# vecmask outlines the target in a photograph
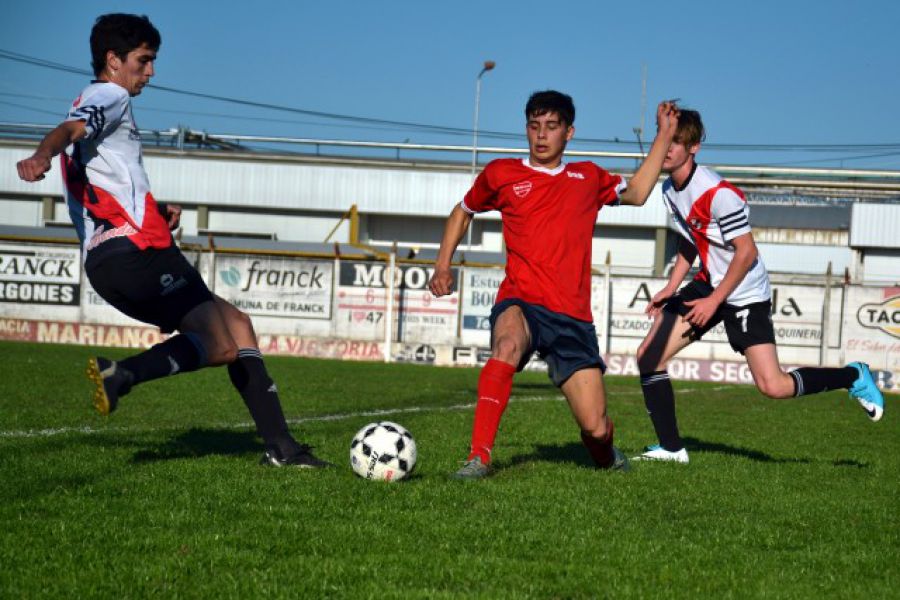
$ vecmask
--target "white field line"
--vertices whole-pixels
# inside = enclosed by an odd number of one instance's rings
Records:
[[[0,439],[43,438],[72,434],[93,435],[107,433],[133,433],[163,431],[178,431],[186,428],[182,426],[152,427],[101,427],[82,426],[78,427],[66,427],[36,430],[0,430]],[[380,417],[416,413],[463,411],[475,408],[475,402],[445,406],[419,406],[371,410],[332,414],[291,419],[287,419],[288,423],[294,425],[315,422],[327,422],[353,419],[361,417]],[[565,401],[564,395],[553,396],[515,396],[510,400],[512,404],[549,401]],[[254,427],[254,423],[248,422],[209,424],[208,427],[231,429],[244,429]],[[614,396],[627,395],[640,395],[641,391],[617,391]],[[676,389],[676,393],[690,393],[698,390],[691,388]],[[730,384],[709,389],[716,391],[735,387]]]

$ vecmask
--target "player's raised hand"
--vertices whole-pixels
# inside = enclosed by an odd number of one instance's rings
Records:
[[[674,137],[677,128],[680,111],[677,105],[677,99],[662,101],[658,106],[657,111],[657,129],[659,134],[669,137]]]
[[[21,179],[28,182],[34,182],[44,179],[44,174],[51,169],[51,158],[45,155],[36,153],[30,157],[22,160],[17,163],[18,174]]]
[[[452,273],[449,268],[436,268],[428,284],[429,289],[435,297],[439,297],[450,294],[453,290],[454,283]]]
[[[720,303],[714,298],[710,296],[691,301],[686,301],[684,304],[692,309],[683,317],[690,323],[698,328],[702,328],[713,316],[718,308]]]

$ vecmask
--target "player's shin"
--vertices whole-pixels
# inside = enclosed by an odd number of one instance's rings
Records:
[[[276,450],[281,457],[289,457],[300,451],[300,446],[290,434],[282,409],[275,384],[268,374],[260,351],[255,348],[241,348],[238,353],[238,358],[228,366],[229,377],[244,401],[268,450]]]
[[[611,419],[607,419],[608,424],[606,434],[603,438],[596,438],[588,432],[583,430],[581,432],[581,439],[591,456],[597,466],[601,468],[608,468],[612,467],[615,459],[613,452],[614,430],[614,426]]]
[[[478,455],[486,466],[490,463],[493,446],[501,418],[510,398],[513,380],[516,368],[504,362],[494,359],[490,359],[482,370],[480,375],[478,387],[478,399],[475,411],[472,436],[471,452],[469,460]]]
[[[813,394],[836,389],[849,389],[857,378],[859,373],[852,367],[828,368],[819,368],[803,367],[790,372],[795,384],[794,397]]]
[[[676,417],[674,391],[668,374],[665,370],[648,373],[642,373],[640,377],[645,405],[652,422],[660,444],[664,449],[673,452],[681,450],[684,446],[679,434]]]
[[[204,366],[207,361],[206,351],[199,337],[191,333],[183,333],[171,337],[164,342],[160,343],[141,353],[118,362],[118,367],[129,371],[134,377],[133,383],[136,384],[180,373],[194,371]]]

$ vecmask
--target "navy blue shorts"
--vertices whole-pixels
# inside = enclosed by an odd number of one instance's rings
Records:
[[[579,320],[563,314],[551,311],[542,306],[528,303],[516,298],[508,298],[495,305],[491,310],[490,319],[493,347],[493,330],[498,317],[511,306],[518,306],[522,309],[530,332],[531,344],[524,354],[516,370],[523,370],[534,352],[538,352],[539,356],[547,362],[550,379],[558,388],[577,371],[587,368],[599,368],[603,374],[607,367],[600,356],[596,331],[593,323]]]
[[[86,273],[93,288],[104,300],[129,317],[157,326],[164,333],[170,333],[178,329],[182,319],[195,307],[214,298],[201,276],[176,246],[163,249],[150,249],[109,255],[96,264],[86,268]]]

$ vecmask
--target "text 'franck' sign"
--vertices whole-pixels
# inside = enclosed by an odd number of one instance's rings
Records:
[[[329,261],[317,261],[282,258],[219,256],[216,263],[215,276],[215,292],[240,309],[252,315],[320,319],[330,319],[333,281],[333,263]]]
[[[80,295],[80,268],[79,249],[70,248],[35,246],[14,246],[0,245],[0,302],[30,304],[65,305],[78,305]]]

